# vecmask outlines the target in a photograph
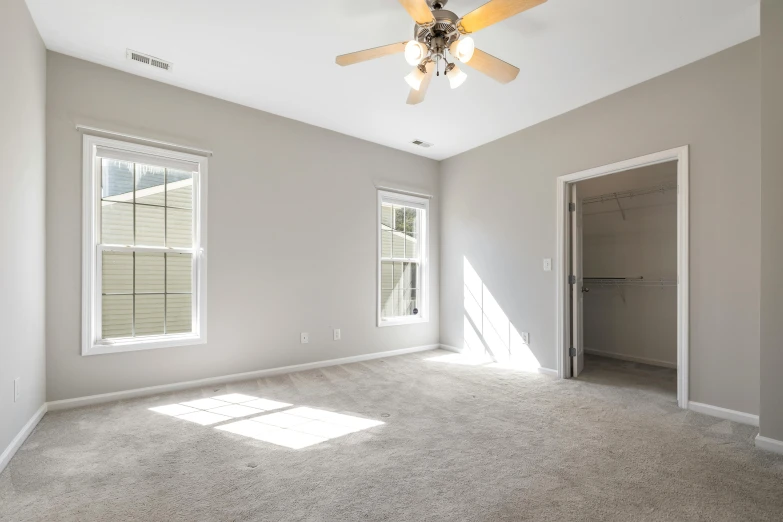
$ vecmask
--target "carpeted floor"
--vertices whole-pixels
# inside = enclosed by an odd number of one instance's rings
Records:
[[[573,381],[491,367],[455,364],[448,352],[435,351],[47,414],[0,477],[0,520],[9,521],[387,521],[779,521],[783,520],[783,458],[753,448],[757,429],[678,409],[675,403],[673,371],[590,357],[584,376]],[[201,401],[184,407],[175,404],[232,393],[278,401],[292,405],[259,415],[203,425],[188,420],[202,420],[215,405]],[[274,415],[290,420],[299,415],[322,419],[331,426],[316,435],[277,428],[247,419]],[[264,409],[280,406],[233,395],[221,398]],[[240,415],[244,410],[222,405],[221,413]]]

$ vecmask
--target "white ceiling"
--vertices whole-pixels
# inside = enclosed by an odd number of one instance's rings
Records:
[[[477,47],[521,68],[518,79],[504,86],[465,66],[469,80],[457,90],[450,90],[446,78],[434,78],[425,103],[414,107],[405,104],[408,88],[403,78],[410,70],[401,54],[343,68],[333,63],[336,55],[410,39],[414,24],[396,0],[26,0],[48,49],[435,159],[443,159],[517,131],[759,35],[759,0],[554,0],[474,34]],[[125,60],[126,47],[174,62],[171,74]],[[461,16],[482,4],[485,0],[450,0],[447,7]],[[425,150],[408,143],[417,138],[436,144]]]

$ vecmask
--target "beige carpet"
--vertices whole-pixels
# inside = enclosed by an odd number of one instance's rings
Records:
[[[442,360],[446,352],[435,351],[55,413],[48,413],[0,477],[0,521],[21,521],[393,521],[779,521],[783,520],[783,458],[754,449],[755,429],[676,408],[673,371],[591,357],[584,377],[576,381],[559,381],[551,377]],[[284,407],[268,401],[250,402],[254,397],[291,404]],[[219,403],[189,401],[217,396]]]

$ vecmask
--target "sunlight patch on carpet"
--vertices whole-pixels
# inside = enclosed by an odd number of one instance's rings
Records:
[[[383,422],[309,407],[295,407],[291,404],[243,394],[227,394],[213,397],[150,408],[154,412],[228,432],[292,449],[300,449],[343,436],[384,424]],[[238,417],[253,417],[237,421]]]

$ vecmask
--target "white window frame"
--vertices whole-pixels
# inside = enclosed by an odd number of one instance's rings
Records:
[[[385,190],[378,190],[376,223],[377,237],[377,282],[376,286],[377,326],[381,327],[427,323],[429,319],[429,236],[429,198]],[[420,313],[414,316],[405,316],[397,318],[386,319],[382,318],[382,277],[381,273],[382,267],[382,203],[390,203],[415,207],[423,210],[420,226],[420,262],[418,289],[420,305]],[[412,260],[401,258],[392,258],[393,261],[408,262]]]
[[[203,156],[85,134],[83,139],[82,280],[82,352],[83,356],[202,344],[207,343],[207,276],[206,263],[207,227],[207,187],[208,159]],[[146,158],[150,164],[162,166],[189,164],[188,168],[193,170],[193,248],[149,248],[148,251],[161,251],[192,254],[193,299],[192,332],[187,334],[171,334],[119,339],[101,339],[101,263],[103,251],[143,251],[144,247],[107,247],[99,244],[100,222],[98,207],[101,202],[101,184],[102,176],[98,154],[99,147],[116,150],[120,160],[124,157]]]

